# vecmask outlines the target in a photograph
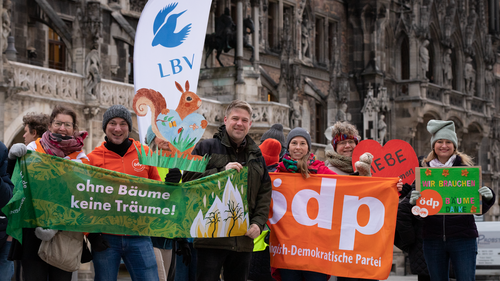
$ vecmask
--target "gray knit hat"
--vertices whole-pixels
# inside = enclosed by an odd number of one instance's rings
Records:
[[[132,121],[131,114],[127,108],[122,105],[114,105],[107,109],[108,110],[104,113],[103,118],[102,127],[104,132],[106,132],[106,127],[109,121],[112,119],[117,117],[122,118],[128,123],[130,133],[132,130]]]
[[[299,136],[303,137],[306,139],[308,146],[310,152],[311,150],[311,139],[310,135],[305,129],[298,127],[296,127],[290,131],[287,137],[286,144],[287,151],[290,143],[293,138]]]
[[[262,144],[266,139],[271,138],[278,140],[281,144],[282,147],[285,147],[285,137],[283,131],[283,125],[279,124],[273,124],[270,129],[263,134],[260,140]]]
[[[457,150],[457,136],[455,132],[455,126],[453,121],[430,120],[427,125],[427,130],[432,134],[431,141],[431,148],[433,150],[434,144],[437,140],[442,139],[450,140],[454,145]]]

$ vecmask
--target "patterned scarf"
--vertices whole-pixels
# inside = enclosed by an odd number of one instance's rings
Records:
[[[350,174],[354,172],[352,165],[352,157],[344,156],[339,154],[334,151],[328,150],[326,153],[327,161],[326,159],[325,164],[330,164],[334,167],[346,173]]]
[[[51,133],[50,131],[46,131],[42,136],[40,141],[44,149],[48,154],[64,158],[66,156],[74,152],[82,150],[83,145],[83,141],[88,135],[87,131],[82,131],[74,134],[74,136],[64,136],[60,134]]]
[[[283,171],[285,171],[293,173],[297,173],[298,171],[297,163],[298,161],[291,158],[288,152],[286,152],[283,157],[282,161],[278,167],[278,170]],[[308,167],[316,161],[315,155],[311,153],[309,158],[308,161]],[[313,169],[309,168],[310,173],[317,173],[317,169]]]

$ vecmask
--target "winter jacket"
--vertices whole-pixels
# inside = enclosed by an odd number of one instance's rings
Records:
[[[90,161],[90,165],[106,169],[140,177],[150,179],[161,181],[161,180],[156,167],[149,166],[140,164],[138,158],[136,148],[141,149],[142,144],[138,141],[130,139],[133,143],[128,149],[123,157],[105,147],[105,142],[104,142],[87,155]],[[145,152],[148,153],[149,149],[146,145],[144,148]]]
[[[0,141],[0,209],[3,208],[10,200],[13,194],[14,185],[11,181],[9,176],[6,171],[8,162],[8,151],[5,145]],[[7,237],[6,232],[7,223],[8,221],[3,212],[0,210],[0,249]]]
[[[253,224],[259,225],[261,232],[268,219],[272,192],[271,183],[264,159],[258,146],[247,134],[241,146],[235,149],[232,145],[224,125],[222,125],[212,139],[203,140],[197,144],[192,153],[194,155],[198,155],[202,156],[208,154],[210,158],[204,173],[185,172],[182,178],[183,182],[191,181],[197,179],[220,172],[225,170],[225,166],[230,162],[237,162],[241,163],[248,168],[247,198],[249,210],[250,225]],[[209,238],[199,238],[194,240],[194,244],[195,248],[209,248],[230,250],[240,252],[253,252],[253,239],[246,236],[239,236],[237,237]]]
[[[475,238],[479,236],[473,215],[435,215],[433,216],[429,216],[424,219],[423,232],[422,234],[424,239],[443,239],[451,237],[466,238]],[[493,198],[488,201],[485,199],[482,200],[482,208],[483,214],[487,212],[495,201],[495,194],[493,191]],[[452,166],[466,166],[462,162],[461,156],[457,156]],[[428,162],[426,166],[430,166]]]

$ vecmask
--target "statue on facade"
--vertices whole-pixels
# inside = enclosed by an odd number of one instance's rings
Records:
[[[230,11],[228,7],[226,7],[223,14],[216,18],[215,25],[215,34],[217,38],[221,40],[224,44],[224,51],[228,52],[231,48],[229,44],[229,35],[235,32],[232,31],[236,30],[236,25],[232,19],[230,13]]]
[[[429,45],[429,41],[427,40],[425,40],[420,48],[420,57],[422,73],[422,77],[425,78],[427,71],[428,73],[429,67],[429,60],[430,58],[427,47]]]
[[[99,54],[97,50],[93,50],[86,56],[86,76],[85,87],[86,99],[95,100],[97,99],[97,86],[101,81],[101,64]]]
[[[452,66],[451,53],[452,53],[451,49],[446,49],[443,56],[443,77],[444,85],[447,86],[451,86],[452,84],[453,75],[452,70]]]
[[[474,95],[476,72],[472,64],[472,58],[468,57],[464,68],[465,90],[467,94],[472,95]]]
[[[9,0],[5,0],[3,1],[2,14],[2,53],[6,51],[8,44],[8,38],[10,34],[11,30],[11,18],[10,14],[11,6],[11,1]],[[6,58],[6,56],[3,57]]]
[[[486,98],[492,102],[495,96],[495,79],[494,75],[492,71],[492,66],[490,65],[485,73],[486,93]]]
[[[350,121],[350,117],[348,112],[347,114],[347,103],[344,102],[340,104],[337,114],[336,119],[336,121],[344,122],[345,121]]]
[[[220,60],[220,55],[224,52],[228,52],[232,49],[237,49],[237,28],[230,15],[229,8],[226,7],[224,14],[215,19],[215,33],[206,35],[204,46],[206,52],[205,59],[205,67],[208,68],[207,63],[208,58],[215,49],[216,51],[216,58],[220,65],[220,66],[224,66]],[[254,47],[250,43],[248,35],[254,33],[255,29],[253,20],[249,17],[248,17],[243,20],[243,47],[251,50],[251,54],[250,62],[254,62],[254,53],[253,55]],[[236,65],[236,56],[237,52],[234,52],[234,62]]]
[[[312,28],[311,27],[308,20],[307,16],[304,16],[302,23],[301,30],[301,36],[302,52],[303,58],[310,57],[309,43],[310,39],[310,32]]]
[[[298,95],[295,93],[294,95],[293,93],[293,98],[290,105],[291,107],[292,112],[291,113],[291,123],[293,127],[291,128],[299,127],[301,126],[300,122],[302,117],[302,106],[299,101],[298,99]]]
[[[387,131],[387,125],[384,120],[385,119],[385,115],[380,115],[378,122],[378,141],[382,146],[384,143],[385,138]]]
[[[496,172],[500,172],[500,153],[499,142],[495,140],[491,148],[490,163],[490,171]]]

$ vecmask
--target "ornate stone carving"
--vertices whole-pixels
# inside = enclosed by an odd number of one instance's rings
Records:
[[[85,63],[86,67],[85,66],[86,79],[85,86],[86,100],[96,100],[98,96],[98,85],[101,81],[101,74],[102,70],[100,58],[98,51],[94,49],[87,55]]]
[[[135,93],[133,85],[129,84],[121,83],[102,79],[100,86],[100,97],[99,101],[102,106],[110,106],[115,104],[119,104],[124,106],[132,110],[132,105],[133,97]]]
[[[6,51],[8,43],[8,38],[11,31],[11,1],[9,0],[5,0],[3,1],[2,14],[1,13],[2,21],[2,53]],[[4,56],[4,61],[6,60],[6,56]]]
[[[485,72],[486,95],[486,99],[489,101],[493,102],[495,95],[495,79],[494,75],[492,71],[492,67],[491,64]]]
[[[465,51],[469,54],[473,55],[474,53],[472,46],[472,44],[474,40],[474,33],[476,25],[477,19],[477,15],[475,9],[470,9],[470,14],[467,20],[467,25],[465,28]]]
[[[130,0],[130,10],[133,11],[141,13],[144,8],[144,7],[147,2],[147,0]]]
[[[100,2],[96,1],[88,1],[87,4],[86,19],[86,23],[87,27],[90,32],[92,43],[91,49],[98,49],[99,45],[99,41],[102,36],[102,26],[101,11]]]
[[[15,62],[10,62],[14,70],[13,80],[12,82],[14,87],[18,87],[21,89],[20,94],[25,94],[63,100],[71,100],[81,102],[83,103],[84,97],[82,93],[83,85],[83,77],[80,75],[66,72],[62,73],[58,71],[46,68],[37,67]]]

